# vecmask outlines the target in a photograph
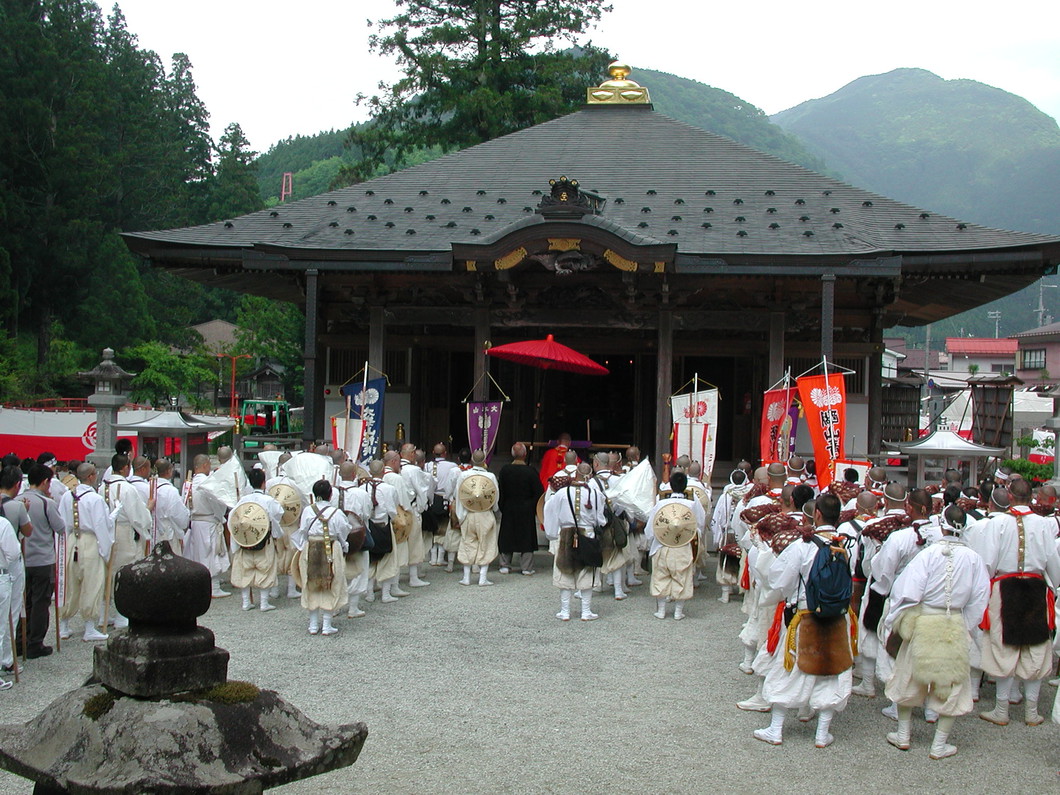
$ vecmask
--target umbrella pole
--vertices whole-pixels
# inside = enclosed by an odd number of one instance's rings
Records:
[[[535,371],[536,390],[536,397],[534,405],[534,411],[532,428],[530,440],[532,452],[536,446],[537,440],[537,434],[541,419],[543,394],[544,390],[544,381],[547,375],[547,370]]]

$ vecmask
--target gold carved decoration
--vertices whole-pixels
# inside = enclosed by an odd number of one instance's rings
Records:
[[[556,238],[549,238],[549,250],[562,252],[574,250],[580,250],[580,239]]]
[[[507,270],[519,264],[527,255],[526,248],[520,247],[494,261],[494,265],[497,270]]]
[[[612,250],[609,249],[604,252],[603,256],[605,260],[615,267],[621,270],[631,272],[636,271],[638,266],[636,262],[625,258]]]
[[[465,262],[466,270],[471,271],[477,271],[477,265],[476,261],[469,260]]]
[[[655,262],[654,273],[665,273],[665,262]]]
[[[649,91],[637,83],[627,78],[631,71],[628,65],[618,62],[614,62],[609,67],[610,80],[604,81],[600,86],[587,89],[587,104],[646,104],[650,103]]]

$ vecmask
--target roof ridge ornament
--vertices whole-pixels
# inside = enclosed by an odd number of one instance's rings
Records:
[[[602,208],[604,198],[581,188],[577,179],[570,179],[564,175],[557,179],[549,179],[550,193],[543,196],[537,207],[537,213],[547,218],[579,218],[588,214],[598,214]]]
[[[611,79],[604,81],[600,86],[587,89],[587,101],[589,105],[600,104],[613,104],[617,105],[638,104],[651,104],[648,89],[629,79],[628,76],[632,70],[627,64],[617,61],[610,64],[608,69]]]

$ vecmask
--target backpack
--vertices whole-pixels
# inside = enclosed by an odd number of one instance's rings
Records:
[[[818,547],[810,573],[804,584],[804,589],[808,610],[816,616],[824,618],[843,616],[848,612],[852,596],[852,577],[846,550],[839,547],[834,547],[815,535],[810,538]]]

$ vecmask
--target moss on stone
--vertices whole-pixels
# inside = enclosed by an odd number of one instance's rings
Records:
[[[91,697],[84,702],[83,709],[83,714],[92,720],[95,721],[107,714],[113,707],[117,698],[111,691],[105,691]]]
[[[260,689],[251,683],[237,680],[230,680],[224,684],[216,686],[203,692],[201,698],[204,700],[227,704],[249,703],[256,700],[260,694]]]

